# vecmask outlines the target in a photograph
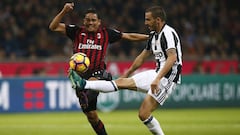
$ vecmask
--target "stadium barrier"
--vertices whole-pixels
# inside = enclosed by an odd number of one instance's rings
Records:
[[[42,75],[54,77],[59,76],[66,76],[69,66],[68,62],[64,61],[46,61],[48,62],[43,61],[31,62],[27,61],[23,62],[19,61],[20,62],[1,62],[0,65],[0,77],[17,77],[15,76],[22,77],[28,77]],[[185,61],[187,60],[183,61],[183,65],[182,74],[185,75],[189,75],[195,73],[217,74],[225,75],[230,74],[236,74],[240,72],[240,63],[236,60],[215,60],[207,61],[209,60],[199,61]],[[132,62],[133,61],[118,61],[116,62],[108,62],[107,65],[107,70],[109,71],[115,76],[121,75],[123,73],[131,66]],[[143,70],[156,68],[155,67],[155,61],[147,61],[136,72],[139,72]]]
[[[74,91],[71,87],[71,83],[67,78],[63,77],[51,77],[53,78],[45,77],[32,77],[28,78],[14,78],[0,79],[0,113],[15,112],[35,112],[68,111],[77,111],[82,109],[78,106],[78,101],[75,95]],[[172,94],[166,102],[163,107],[168,108],[210,107],[240,107],[240,76],[236,75],[188,75],[182,77],[182,84],[178,86],[176,90]],[[98,109],[102,111],[111,111],[117,109],[138,109],[146,94],[127,90],[122,91],[115,92],[109,93],[101,93],[98,99]]]

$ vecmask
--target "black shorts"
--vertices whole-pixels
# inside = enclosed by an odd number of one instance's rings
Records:
[[[81,107],[83,112],[87,112],[92,111],[97,109],[97,98],[99,94],[99,92],[90,90],[85,90],[87,91],[84,91],[87,96],[88,102],[88,106],[86,108],[82,107]],[[92,77],[94,77],[98,79],[99,80],[112,80],[112,75],[109,73],[105,71],[107,70],[101,70],[93,72],[91,74],[87,73],[89,74],[82,75],[80,76],[86,79],[88,79]],[[81,106],[81,102],[80,95],[81,93],[76,91],[76,94],[79,99],[79,102]]]
[[[87,96],[87,101],[88,99],[87,103],[88,101],[88,106],[85,108],[81,106],[83,112],[89,112],[95,110],[96,110],[97,104],[97,98],[99,94],[100,93],[96,91],[86,90],[88,91],[84,91]],[[79,104],[82,105],[81,102],[83,102],[80,98],[80,92],[79,94],[76,90],[76,94],[79,100]]]

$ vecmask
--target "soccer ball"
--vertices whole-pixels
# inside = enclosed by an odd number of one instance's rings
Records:
[[[72,56],[71,57],[69,63],[70,68],[74,70],[79,73],[83,73],[87,71],[89,67],[90,63],[90,61],[86,54],[82,53],[76,53]]]

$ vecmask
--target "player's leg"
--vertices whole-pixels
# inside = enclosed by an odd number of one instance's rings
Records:
[[[134,79],[128,78],[123,78],[117,79],[113,81],[99,80],[86,80],[78,75],[75,71],[71,70],[69,72],[69,78],[71,81],[73,88],[80,91],[88,90],[92,90],[104,92],[111,92],[119,90],[117,89],[126,88],[130,88],[134,90],[134,87],[136,90],[136,86],[133,80]]]
[[[135,90],[137,89],[134,81],[132,78],[121,78],[111,81],[100,80],[96,81],[86,81],[85,89],[89,89],[98,91],[103,92],[111,92],[116,91],[120,89],[124,89]]]
[[[109,92],[116,91],[119,89],[126,89],[131,90],[138,91],[142,92],[147,93],[148,89],[150,89],[150,85],[153,80],[156,76],[157,75],[155,71],[156,70],[148,70],[136,74],[131,77],[127,78],[119,78],[113,81],[86,81],[86,83],[85,88],[88,89],[97,90],[103,92]]]
[[[156,74],[155,70],[147,70],[142,72],[132,75],[134,76],[127,78],[120,78],[116,80],[115,81],[116,84],[119,89],[127,89],[141,92],[146,93],[147,93],[150,88],[150,85],[155,77],[156,77],[157,73]]]
[[[161,135],[165,135],[164,134],[161,128],[159,123],[151,114],[157,107],[159,104],[162,105],[163,105],[165,101],[174,89],[175,89],[176,85],[174,82],[172,82],[165,78],[161,78],[159,86],[160,90],[158,93],[154,94],[153,94],[151,90],[149,88],[148,94],[144,100],[140,108],[139,113],[139,117],[153,134]]]
[[[97,134],[98,135],[107,135],[104,124],[103,123],[99,118],[96,110],[92,110],[94,111],[84,112],[87,117],[88,120],[94,130]]]
[[[111,92],[116,91],[119,89],[123,89],[136,90],[147,93],[146,92],[150,87],[150,85],[149,85],[155,77],[156,76],[156,72],[153,70],[150,70],[146,71],[136,74],[133,76],[129,78],[120,78],[113,81],[107,81],[101,80],[91,81],[85,80],[78,76],[74,71],[70,72],[69,77],[72,83],[72,85],[78,87],[77,89],[81,91],[85,89],[96,90],[96,91],[107,92]]]
[[[88,101],[83,100],[85,99],[80,99],[83,98],[78,95],[82,92],[84,91],[76,91],[77,95],[79,99],[79,102],[81,106],[82,110],[86,116],[89,122],[94,130],[97,134],[98,135],[107,135],[105,128],[103,123],[98,116],[96,109],[97,100],[98,92],[94,91],[85,91],[85,93],[87,97],[86,97]]]
[[[144,100],[139,110],[139,116],[140,120],[144,123],[152,134],[157,135],[164,135],[164,134],[159,123],[156,118],[151,115],[152,112],[157,108],[159,104],[152,96],[148,95],[147,95]]]
[[[79,102],[81,106],[82,110],[86,116],[89,122],[96,133],[98,135],[107,135],[104,124],[103,123],[98,116],[96,109],[97,103],[97,98],[99,94],[99,92],[93,91],[78,91],[76,90],[77,97],[79,98]],[[91,80],[95,80],[98,78],[92,77],[88,79]]]

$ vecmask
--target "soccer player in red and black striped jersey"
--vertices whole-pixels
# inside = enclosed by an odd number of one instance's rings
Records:
[[[104,70],[106,69],[105,58],[107,50],[109,44],[113,43],[121,39],[125,39],[135,41],[148,40],[148,35],[141,34],[135,33],[126,33],[105,27],[101,25],[101,20],[99,15],[95,9],[88,9],[83,20],[83,26],[72,25],[68,25],[60,22],[66,13],[72,11],[74,7],[74,3],[66,3],[63,8],[55,17],[52,21],[49,26],[50,30],[61,33],[69,37],[73,42],[73,53],[81,52],[86,54],[90,59],[90,66],[87,72],[79,76],[89,80],[94,80],[98,79],[105,80],[111,80],[111,75]],[[107,135],[104,125],[97,115],[96,107],[98,92],[94,91],[76,91],[77,97],[79,98],[79,102],[83,111],[84,112],[93,128],[98,135]]]

